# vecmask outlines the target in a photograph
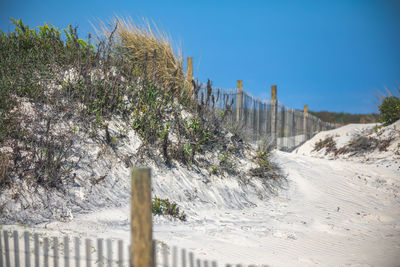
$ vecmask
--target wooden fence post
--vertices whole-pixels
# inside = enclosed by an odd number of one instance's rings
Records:
[[[285,147],[286,142],[287,138],[285,138],[286,136],[286,116],[285,118],[286,112],[285,107],[283,107],[280,112],[281,114],[281,118],[279,128],[279,136],[281,139],[280,143],[280,147],[279,148]]]
[[[271,135],[273,143],[274,148],[278,147],[277,146],[277,102],[277,85],[272,85],[271,88]]]
[[[131,250],[131,266],[153,267],[154,259],[153,260],[152,225],[152,211],[151,188],[150,168],[134,168],[131,172]]]
[[[308,105],[304,105],[303,116],[303,126],[304,140],[305,142],[308,138],[307,128],[308,124],[307,126],[308,112]]]
[[[187,57],[187,75],[186,80],[188,84],[189,88],[191,92],[192,94],[193,92],[193,88],[192,84],[193,76],[193,57]]]
[[[236,120],[238,123],[242,119],[243,115],[242,116],[243,104],[243,81],[241,80],[237,80],[237,103]]]

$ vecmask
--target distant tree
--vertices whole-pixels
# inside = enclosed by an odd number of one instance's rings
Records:
[[[343,124],[356,123],[371,123],[378,122],[379,120],[379,114],[373,114],[375,113],[367,114],[355,114],[340,112],[336,112],[322,111],[316,112],[310,111],[310,115],[311,114],[319,118],[323,121],[327,122]]]

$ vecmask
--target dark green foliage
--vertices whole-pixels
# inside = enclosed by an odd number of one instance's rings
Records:
[[[384,98],[381,105],[379,105],[380,117],[380,122],[381,122],[386,126],[391,124],[395,122],[400,119],[400,98],[395,96],[390,96],[385,98]]]
[[[169,199],[162,199],[156,196],[154,198],[153,196],[152,207],[152,211],[153,215],[169,215],[182,221],[186,221],[186,216],[184,212],[180,212],[179,208],[175,202],[170,202]]]

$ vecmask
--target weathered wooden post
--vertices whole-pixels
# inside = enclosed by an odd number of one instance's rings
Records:
[[[308,138],[307,126],[308,114],[308,105],[304,105],[303,116],[303,126],[304,140],[305,142]]]
[[[192,83],[193,77],[193,57],[187,57],[187,75],[186,80],[188,84],[189,89],[192,93],[193,89]]]
[[[277,146],[277,102],[277,85],[272,85],[271,88],[271,135],[273,143],[274,148],[278,147]]]
[[[155,263],[153,257],[152,228],[152,210],[151,187],[151,172],[149,168],[134,168],[131,172],[131,187],[132,185],[131,194],[131,243],[130,250],[131,248],[130,266],[134,266],[153,267]]]
[[[236,120],[238,123],[242,120],[243,114],[242,115],[243,109],[243,81],[241,80],[237,80],[237,107],[236,116]]]
[[[279,128],[279,133],[278,137],[282,138],[281,139],[280,144],[280,148],[283,147],[287,146],[287,138],[284,138],[287,136],[286,125],[286,111],[285,107],[283,107],[280,112],[281,114],[281,118]]]

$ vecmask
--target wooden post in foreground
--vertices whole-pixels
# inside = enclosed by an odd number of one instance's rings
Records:
[[[307,127],[308,109],[308,105],[304,105],[303,116],[303,126],[304,140],[305,142],[308,138]]]
[[[236,121],[239,122],[242,118],[243,100],[243,81],[241,80],[237,80],[237,102]]]
[[[272,85],[271,88],[271,135],[273,143],[274,148],[278,147],[277,146],[277,105],[277,85]]]
[[[153,267],[154,262],[153,255],[152,232],[152,210],[151,187],[151,172],[149,168],[134,168],[131,172],[131,217],[131,257],[130,266]]]

